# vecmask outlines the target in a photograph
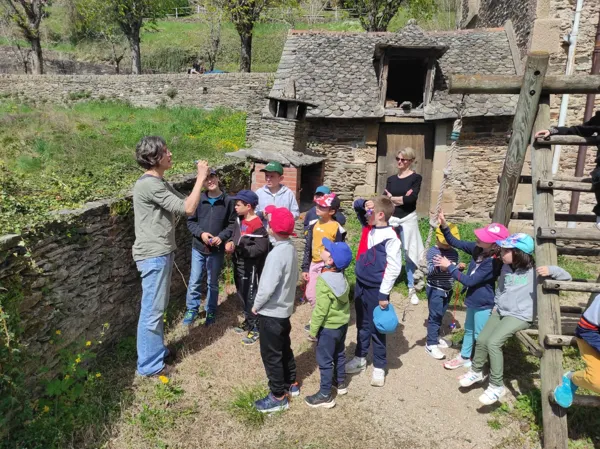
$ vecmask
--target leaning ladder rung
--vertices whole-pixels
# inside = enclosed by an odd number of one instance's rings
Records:
[[[589,183],[568,181],[542,179],[537,182],[538,189],[543,190],[560,190],[564,191],[585,192],[593,192],[593,185]]]
[[[591,185],[592,179],[588,176],[584,177],[580,177],[565,175],[557,175],[552,178],[552,180],[557,181],[571,182],[582,183],[590,183]],[[519,178],[519,184],[532,184],[532,175],[521,175]],[[497,176],[497,181],[500,182],[501,176]]]
[[[561,346],[559,347],[566,346],[576,346],[576,337],[572,336],[564,335],[553,335],[549,334],[545,336],[544,343],[549,346],[556,346],[554,347]]]
[[[593,282],[579,281],[568,281],[548,280],[544,280],[543,284],[543,288],[551,290],[571,291],[582,292],[590,292],[595,293],[600,292],[600,283]]]
[[[543,349],[536,341],[532,339],[530,334],[529,334],[524,331],[518,331],[515,335],[518,340],[526,347],[531,354],[537,357],[542,357],[543,353]]]
[[[587,248],[565,247],[557,247],[557,253],[560,255],[584,256],[592,257],[596,257],[600,256],[600,248]]]
[[[560,309],[561,313],[573,314],[577,314],[581,315],[585,311],[585,307],[575,306],[560,306]]]
[[[579,222],[596,223],[596,215],[590,214],[577,214],[559,213],[555,213],[555,221],[564,222]],[[533,220],[533,212],[511,212],[511,220]],[[493,215],[493,212],[490,212],[490,219]]]
[[[573,402],[572,405],[588,407],[600,407],[600,396],[584,395],[580,395],[576,394],[573,398]],[[548,397],[551,403],[555,403],[553,391],[550,391]]]
[[[576,240],[596,241],[600,241],[600,231],[595,228],[558,228],[556,227],[546,228],[541,227],[537,229],[537,237],[544,239],[553,239]]]
[[[536,144],[543,146],[552,145],[566,145],[585,146],[589,146],[600,145],[600,137],[586,137],[571,135],[553,135],[546,139],[540,138],[536,138]]]

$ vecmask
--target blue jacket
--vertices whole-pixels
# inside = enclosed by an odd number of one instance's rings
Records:
[[[592,303],[583,314],[577,326],[575,334],[577,337],[582,339],[600,353],[600,294],[597,294]]]
[[[212,206],[209,200],[207,193],[203,191],[201,198],[194,215],[187,218],[187,226],[193,237],[192,243],[194,248],[203,254],[208,254],[212,252],[220,252],[224,251],[225,242],[231,238],[235,225],[235,221],[237,216],[234,207],[234,203],[225,192]],[[222,240],[222,244],[218,247],[213,246],[207,247],[201,239],[201,234],[206,232]]]
[[[458,270],[458,265],[452,265],[447,269],[453,278],[463,284],[466,290],[465,307],[480,310],[492,309],[494,307],[495,289],[495,282],[499,273],[496,274],[495,257],[485,257],[479,265],[477,265],[475,258],[472,259],[466,271],[462,273]],[[442,227],[442,231],[447,242],[451,246],[467,253],[473,256],[478,247],[475,242],[468,242],[457,239],[451,233],[449,227]],[[498,270],[502,262],[498,262]]]

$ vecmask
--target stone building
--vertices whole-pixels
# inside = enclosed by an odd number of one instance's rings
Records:
[[[284,182],[295,191],[306,208],[310,203],[315,186],[322,182],[328,185],[347,202],[356,197],[383,192],[387,177],[396,172],[395,156],[399,149],[409,145],[417,151],[415,168],[424,178],[418,206],[418,213],[424,217],[436,202],[450,144],[449,137],[462,95],[448,95],[448,76],[453,73],[505,74],[516,75],[520,64],[520,54],[511,28],[464,30],[449,32],[425,32],[412,23],[397,33],[347,33],[312,31],[291,31],[288,36],[270,95],[271,99],[306,100],[314,105],[298,118],[285,117],[272,107],[264,109],[259,140],[250,150],[242,151],[237,155],[256,161],[252,187],[260,187],[262,163],[271,157],[304,154],[305,159],[295,162],[288,157]],[[483,95],[467,95],[464,99],[461,151],[456,156],[449,186],[444,194],[444,208],[451,216],[464,219],[485,219],[495,200],[497,188],[496,176],[501,172],[508,132],[516,106],[517,96]],[[291,80],[295,83],[295,92],[285,94]],[[283,142],[281,135],[274,141],[278,133],[287,133],[288,143]]]

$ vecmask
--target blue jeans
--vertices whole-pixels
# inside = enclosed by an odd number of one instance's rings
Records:
[[[214,314],[216,312],[219,292],[219,278],[224,260],[224,252],[212,252],[209,254],[203,254],[193,247],[192,252],[190,278],[186,298],[186,305],[188,310],[192,310],[199,311],[201,300],[201,286],[204,270],[206,267],[207,279],[207,296],[205,308],[206,312]]]
[[[348,325],[346,324],[337,329],[321,328],[318,335],[318,340],[316,350],[316,360],[319,366],[320,374],[321,378],[320,383],[320,393],[327,396],[331,393],[334,375],[334,371],[337,371],[337,380],[338,384],[345,382],[345,341]]]
[[[474,345],[480,333],[491,315],[492,309],[479,310],[471,308],[467,308],[467,313],[464,326],[465,333],[464,334],[461,355],[464,359],[470,359],[472,355]]]
[[[163,316],[169,301],[170,286],[174,257],[174,252],[167,255],[147,259],[137,262],[137,268],[141,275],[142,283],[142,295],[141,308],[137,332],[137,351],[138,355],[137,370],[140,375],[148,376],[160,372],[164,367],[164,358],[168,355],[168,351],[164,344],[164,327]]]
[[[449,305],[452,294],[451,290],[447,292],[433,287],[427,286],[426,289],[428,300],[428,305],[429,311],[427,331],[427,346],[439,345],[439,330],[441,326],[443,318]]]
[[[409,289],[414,288],[414,273],[416,270],[416,266],[414,262],[408,258],[408,256],[404,242],[404,233],[403,228],[401,228],[400,237],[402,244],[402,251],[407,278],[407,285]]]

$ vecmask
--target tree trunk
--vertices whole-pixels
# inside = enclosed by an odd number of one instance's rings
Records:
[[[30,37],[30,44],[32,48],[32,60],[33,62],[32,73],[40,75],[44,73],[43,61],[42,50],[41,44],[39,36],[37,37]]]
[[[252,41],[252,35],[251,31],[246,33],[240,33],[241,44],[240,65],[240,72],[250,72],[251,70]]]
[[[128,38],[129,43],[130,45],[132,61],[132,74],[138,75],[142,73],[141,59],[140,44],[140,29],[136,28]]]

